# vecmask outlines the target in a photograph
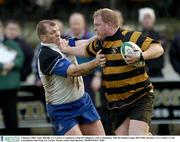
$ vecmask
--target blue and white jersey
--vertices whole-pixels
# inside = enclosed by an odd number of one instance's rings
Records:
[[[39,52],[38,61],[38,69],[40,77],[44,87],[45,91],[46,102],[49,104],[61,104],[75,101],[82,97],[84,93],[84,87],[82,77],[73,77],[67,76],[67,72],[68,68],[71,64],[77,64],[76,58],[73,56],[67,56],[61,52],[59,48],[54,44],[47,44],[41,43],[42,46]]]

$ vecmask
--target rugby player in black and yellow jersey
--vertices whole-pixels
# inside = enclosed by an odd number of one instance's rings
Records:
[[[130,41],[136,44],[141,48],[143,52],[141,57],[128,56],[126,60],[130,63],[134,63],[140,60],[146,60],[159,57],[164,52],[162,47],[160,43],[151,38],[143,36],[140,32],[124,30],[119,27],[119,21],[117,16],[115,12],[109,9],[105,8],[99,10],[94,13],[94,27],[97,34],[97,40],[95,40],[86,47],[80,46],[68,48],[65,41],[61,41],[61,46],[63,51],[69,54],[80,56],[91,56],[95,57],[97,52],[101,49],[106,58],[106,64],[103,68],[103,77],[102,84],[104,88],[104,94],[108,102],[108,107],[111,112],[112,116],[112,120],[116,136],[117,135],[149,135],[149,128],[153,107],[153,87],[145,70],[145,66],[138,68],[134,67],[130,64],[126,64],[121,55],[120,50],[122,43],[126,41]]]

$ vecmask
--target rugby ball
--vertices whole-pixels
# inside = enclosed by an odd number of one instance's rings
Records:
[[[129,56],[133,55],[139,58],[141,55],[142,51],[139,47],[139,46],[134,43],[129,41],[130,42],[124,42],[121,47],[120,50],[122,56],[124,60],[127,64],[130,64],[126,61],[126,57]],[[133,65],[131,66],[137,67],[141,67],[145,65],[145,62],[143,61],[139,61],[130,65]]]

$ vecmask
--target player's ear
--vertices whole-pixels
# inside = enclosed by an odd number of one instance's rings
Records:
[[[107,24],[110,28],[111,27],[113,26],[112,22],[108,22]]]

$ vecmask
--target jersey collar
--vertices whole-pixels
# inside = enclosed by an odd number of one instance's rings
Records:
[[[107,36],[105,39],[105,41],[113,41],[118,40],[122,37],[122,33],[120,32],[122,32],[120,28],[118,28],[114,35],[110,36]]]
[[[45,43],[41,42],[41,45],[44,46],[51,48],[51,49],[60,53],[62,53],[56,44],[52,43]]]

